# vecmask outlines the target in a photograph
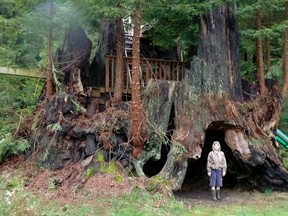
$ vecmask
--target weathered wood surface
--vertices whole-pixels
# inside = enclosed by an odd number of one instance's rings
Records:
[[[188,66],[186,63],[177,61],[169,60],[158,59],[144,58],[140,58],[140,85],[142,90],[145,89],[150,79],[169,80],[174,81],[178,81],[182,80],[185,76],[186,71]],[[113,93],[116,80],[116,56],[107,55],[105,58],[105,88],[106,92]],[[123,87],[122,92],[131,94],[131,88],[132,66],[132,57],[124,57],[124,62],[123,66],[124,70],[123,79]]]
[[[144,175],[148,173],[143,172],[144,165],[150,160],[159,161],[168,155],[161,154],[161,150],[165,148],[168,149],[170,148],[170,142],[171,136],[173,132],[173,128],[174,122],[170,120],[171,112],[175,111],[172,109],[175,96],[176,81],[163,81],[159,80],[157,81],[150,79],[147,85],[147,87],[143,93],[143,108],[145,111],[144,118],[145,118],[147,134],[148,134],[148,139],[144,146],[141,156],[139,157],[137,161],[134,161],[134,166],[138,168],[136,170],[138,175]],[[160,172],[164,165],[163,163],[162,166],[157,169],[156,174]],[[155,167],[150,167],[149,174]]]
[[[45,79],[46,77],[46,73],[40,71],[36,69],[21,69],[17,68],[3,67],[0,66],[0,74],[12,75],[28,77],[41,78]]]
[[[200,28],[200,37],[197,57],[201,60],[199,63],[192,62],[193,66],[191,67],[197,67],[202,73],[192,73],[193,78],[192,81],[196,89],[201,93],[209,94],[221,91],[230,93],[229,94],[234,98],[238,100],[242,100],[241,80],[240,76],[239,53],[239,32],[236,20],[234,16],[236,5],[232,3],[230,4],[224,4],[210,11],[201,17]]]
[[[92,46],[92,42],[87,36],[83,29],[79,26],[74,26],[69,29],[65,34],[64,43],[62,47],[58,52],[58,58],[60,69],[65,73],[61,80],[63,84],[65,84],[66,91],[70,94],[82,94],[86,93],[86,87],[90,86],[89,79],[89,60]]]

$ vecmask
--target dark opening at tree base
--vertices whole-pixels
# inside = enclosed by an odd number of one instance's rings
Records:
[[[224,153],[226,158],[227,164],[227,172],[225,177],[223,177],[223,188],[233,188],[246,187],[247,185],[245,182],[245,173],[243,169],[233,154],[231,150],[227,145],[224,139],[225,137],[225,132],[226,128],[221,127],[217,128],[213,127],[209,127],[206,131],[205,138],[204,146],[202,150],[201,158],[197,160],[192,159],[188,161],[188,166],[184,181],[182,185],[182,190],[209,190],[209,178],[206,171],[207,157],[209,153],[212,149],[212,145],[213,141],[219,141],[221,144],[221,149]]]
[[[165,164],[167,160],[167,156],[170,150],[171,138],[173,134],[173,132],[175,128],[175,121],[174,123],[175,115],[175,107],[174,102],[171,107],[171,108],[168,125],[166,134],[167,144],[162,144],[161,151],[161,157],[159,160],[155,160],[154,158],[149,159],[145,164],[143,167],[143,171],[147,177],[151,177],[156,175],[161,171]]]
[[[161,151],[161,158],[158,160],[156,160],[152,158],[147,161],[143,167],[143,171],[147,177],[151,177],[156,175],[161,171],[165,164],[167,159],[167,155],[170,149],[170,146],[167,144],[162,144]]]

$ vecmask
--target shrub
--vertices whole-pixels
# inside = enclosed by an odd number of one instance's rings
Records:
[[[13,139],[11,133],[7,133],[0,141],[0,162],[3,161],[4,158],[8,156],[14,155],[25,151],[29,146],[28,141],[25,139]]]

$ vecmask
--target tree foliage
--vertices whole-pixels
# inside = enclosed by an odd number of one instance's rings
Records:
[[[284,31],[288,24],[285,20],[284,11],[285,13],[285,0],[267,1],[269,0],[256,1],[247,0],[249,1],[239,1],[239,6],[237,12],[237,16],[239,21],[240,31],[241,36],[240,39],[241,66],[242,75],[248,79],[252,81],[256,81],[256,68],[255,61],[254,57],[256,52],[256,38],[260,37],[264,43],[268,38],[271,42],[271,61],[270,59],[271,66],[271,70],[267,72],[267,61],[264,66],[266,71],[265,78],[278,78],[281,82],[283,72],[282,67],[279,67],[280,62],[281,64],[283,54],[284,46]],[[259,30],[256,29],[256,21],[255,12],[256,8],[261,8],[262,24],[262,28]],[[264,46],[264,57],[267,51],[267,47]]]
[[[0,6],[0,57],[1,55],[0,63],[1,65],[14,66],[31,67],[35,67],[36,63],[39,58],[39,43],[42,44],[38,37],[34,37],[32,33],[23,25],[22,20],[24,15],[30,10],[31,2],[27,5],[23,4],[28,1],[23,2],[14,0],[12,1],[1,1]]]

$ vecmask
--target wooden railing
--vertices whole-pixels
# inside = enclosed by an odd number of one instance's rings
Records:
[[[20,76],[28,77],[41,78],[46,78],[46,73],[40,71],[36,69],[22,69],[16,68],[4,67],[0,66],[0,74],[4,74]]]
[[[145,88],[149,80],[149,79],[172,80],[179,81],[184,78],[185,72],[186,67],[187,67],[186,63],[182,62],[168,60],[140,58],[140,63],[141,67],[140,71],[141,75],[140,74],[141,80],[141,87]],[[105,61],[105,92],[113,92],[115,84],[116,76],[116,56],[107,55]],[[124,84],[123,93],[131,93],[131,85],[132,57],[124,57]]]

